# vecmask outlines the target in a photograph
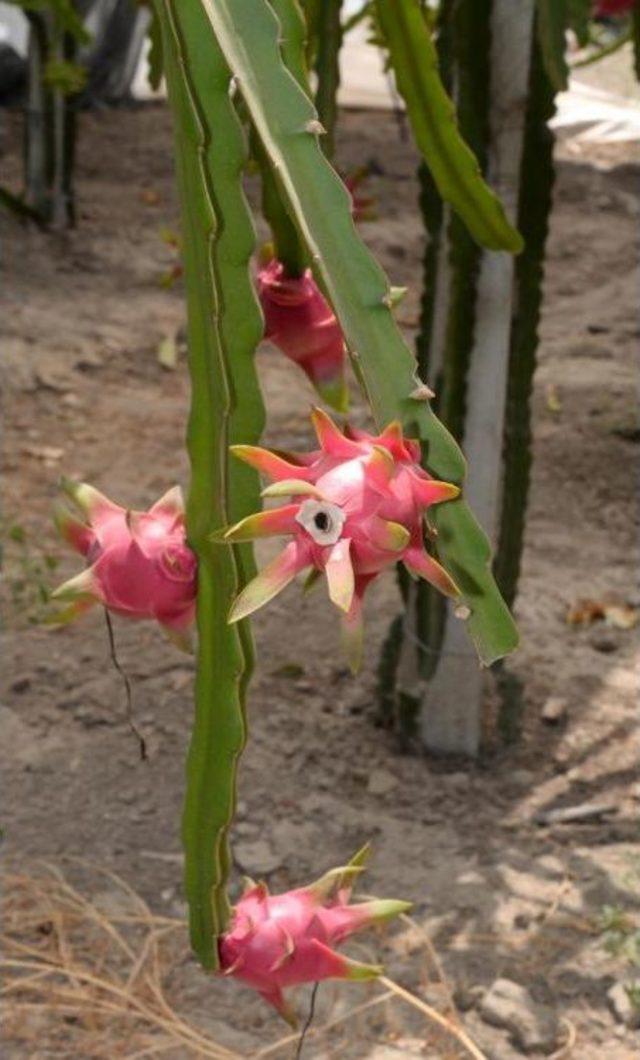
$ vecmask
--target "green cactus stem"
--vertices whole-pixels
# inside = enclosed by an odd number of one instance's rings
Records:
[[[228,0],[201,0],[219,44],[243,94],[257,132],[279,178],[292,216],[307,246],[314,270],[324,285],[345,334],[352,359],[362,380],[379,426],[398,418],[409,431],[418,435],[423,442],[426,464],[437,477],[461,484],[466,464],[458,447],[431,410],[427,394],[416,374],[415,360],[402,338],[389,307],[389,283],[354,229],[348,193],[324,157],[318,143],[318,119],[312,104],[283,63],[280,48],[280,27],[267,0],[257,0],[249,5]],[[463,500],[441,506],[437,516],[439,557],[461,587],[470,613],[466,625],[482,660],[488,663],[514,649],[518,633],[491,576],[489,544]]]
[[[259,483],[253,470],[228,460],[228,444],[257,441],[263,424],[263,411],[252,358],[262,332],[262,321],[249,276],[249,261],[254,248],[254,233],[240,183],[245,154],[241,130],[230,94],[231,76],[198,0],[155,0],[162,31],[162,51],[175,127],[178,180],[182,206],[192,400],[188,432],[191,478],[187,509],[187,536],[199,559],[197,614],[198,644],[194,725],[189,752],[183,830],[186,893],[189,900],[191,944],[205,968],[218,967],[216,938],[225,928],[229,914],[226,886],[229,869],[227,833],[234,811],[237,762],[245,741],[244,698],[254,660],[249,625],[229,626],[227,616],[232,599],[254,572],[250,546],[215,546],[209,536],[219,526],[243,517],[259,503]]]

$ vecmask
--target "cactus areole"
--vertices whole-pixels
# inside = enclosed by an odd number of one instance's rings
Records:
[[[56,525],[63,538],[88,561],[86,569],[53,592],[52,599],[68,603],[58,621],[70,621],[96,603],[101,603],[112,612],[128,618],[157,620],[170,638],[183,647],[187,647],[188,631],[194,620],[197,559],[186,543],[182,495],[178,487],[171,489],[146,512],[129,510],[115,504],[92,486],[63,480],[62,488],[84,518],[79,518],[65,507],[59,507],[55,514]]]
[[[268,497],[291,497],[290,503],[249,516],[217,537],[230,542],[282,534],[292,538],[281,554],[241,591],[231,611],[230,621],[240,620],[270,600],[300,572],[308,569],[312,579],[319,573],[326,574],[330,599],[343,614],[343,637],[350,666],[357,671],[361,655],[363,594],[378,573],[401,560],[412,574],[426,579],[447,595],[458,596],[456,583],[425,547],[425,513],[431,505],[456,498],[460,492],[458,486],[432,479],[419,464],[420,444],[404,437],[399,423],[392,423],[377,437],[362,431],[341,432],[327,414],[316,408],[311,415],[321,449],[311,454],[282,456],[257,447],[233,446],[234,453],[273,481],[262,493]]]
[[[333,949],[354,933],[383,922],[409,909],[410,903],[393,900],[374,900],[353,904],[349,901],[354,877],[362,871],[362,863],[368,851],[365,847],[349,865],[331,870],[313,884],[272,896],[265,885],[251,882],[235,907],[229,930],[219,939],[220,968],[222,975],[239,978],[256,989],[288,1022],[295,1024],[296,1017],[283,995],[283,988],[330,979],[369,980],[382,973],[381,967],[353,961]]]

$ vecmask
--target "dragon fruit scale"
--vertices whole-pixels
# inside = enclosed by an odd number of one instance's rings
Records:
[[[380,572],[401,560],[410,572],[429,581],[445,594],[455,597],[460,591],[443,567],[426,551],[424,543],[424,515],[431,505],[458,497],[459,487],[432,479],[419,464],[420,444],[404,437],[400,423],[391,423],[378,437],[361,431],[341,432],[325,412],[315,408],[311,416],[321,449],[308,454],[278,454],[252,446],[233,446],[233,452],[273,481],[263,492],[264,497],[289,497],[290,503],[252,515],[222,533],[222,540],[239,541],[281,534],[292,538],[281,553],[244,588],[233,605],[229,621],[238,621],[269,601],[303,570],[309,570],[311,579],[325,573],[330,598],[343,614],[343,640],[352,670],[359,668],[362,645],[362,599],[367,588]]]
[[[115,504],[92,486],[63,479],[60,487],[82,515],[80,519],[65,506],[59,506],[54,513],[55,523],[62,537],[77,551],[85,557],[88,565],[85,570],[56,589],[51,598],[69,604],[62,613],[54,618],[57,623],[70,621],[98,602],[116,614],[136,619],[157,619],[171,640],[186,650],[189,646],[189,631],[195,612],[197,559],[186,542],[183,499],[179,487],[172,488],[146,512],[128,510]]]
[[[339,323],[308,269],[301,276],[288,277],[283,264],[274,258],[261,267],[258,272],[258,294],[265,320],[265,337],[281,350],[290,359],[301,367],[323,400],[338,411],[347,411],[348,393],[345,375],[346,366],[345,343]]]
[[[277,895],[270,895],[266,885],[251,882],[235,907],[229,929],[219,940],[220,969],[223,975],[240,979],[256,989],[288,1022],[295,1025],[296,1016],[283,995],[283,989],[328,979],[369,980],[382,973],[381,967],[351,960],[333,949],[355,933],[388,920],[408,910],[411,903],[392,900],[372,900],[350,905],[353,878],[361,872],[369,848],[363,848],[349,865],[331,870],[313,884]]]

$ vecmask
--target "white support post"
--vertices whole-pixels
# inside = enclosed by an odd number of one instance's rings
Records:
[[[476,328],[468,378],[466,419],[463,444],[470,469],[465,495],[494,545],[501,496],[502,446],[513,294],[514,258],[505,252],[483,251],[478,282]],[[487,178],[503,201],[509,219],[516,221],[534,19],[534,0],[494,0],[492,12],[490,135]],[[422,715],[423,744],[432,752],[476,755],[479,749],[485,678],[462,622],[449,606],[440,662],[425,692]]]

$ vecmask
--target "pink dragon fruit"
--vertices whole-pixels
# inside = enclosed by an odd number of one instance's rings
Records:
[[[596,17],[601,17],[625,15],[627,13],[632,11],[637,1],[638,0],[596,0],[594,11]]]
[[[345,176],[343,182],[351,198],[351,212],[355,223],[376,219],[375,200],[371,195],[364,194],[359,190],[366,181],[369,175],[369,166],[361,166],[352,171]]]
[[[419,464],[420,444],[404,438],[400,423],[392,423],[378,436],[352,431],[350,437],[340,431],[325,412],[315,408],[312,417],[321,450],[305,455],[280,455],[252,446],[233,446],[233,452],[274,481],[262,494],[268,497],[290,496],[293,502],[252,515],[222,533],[225,541],[241,541],[284,533],[292,538],[280,555],[246,586],[233,605],[229,621],[238,621],[269,601],[303,569],[309,569],[312,581],[324,571],[331,601],[343,612],[343,640],[352,670],[359,668],[362,644],[362,601],[366,588],[381,571],[402,560],[410,573],[426,579],[447,595],[458,596],[459,589],[441,565],[424,549],[424,515],[430,505],[453,499],[460,493],[457,486],[432,479]]]
[[[172,488],[146,512],[127,510],[115,504],[90,485],[63,480],[61,488],[84,516],[83,521],[63,506],[55,511],[55,522],[63,538],[87,559],[88,567],[52,593],[52,599],[68,602],[68,606],[55,621],[70,621],[96,603],[101,603],[114,613],[137,619],[155,618],[174,642],[186,649],[189,641],[188,630],[194,619],[197,559],[186,543],[182,495],[179,487]]]
[[[338,411],[345,411],[348,404],[348,394],[345,375],[345,345],[340,325],[308,269],[300,277],[288,277],[282,263],[273,258],[258,271],[258,292],[265,319],[265,337],[302,368],[324,401]]]
[[[349,865],[331,870],[314,884],[274,896],[270,895],[265,885],[251,882],[235,908],[230,928],[219,940],[220,965],[222,974],[240,979],[252,986],[289,1022],[295,1025],[295,1015],[283,996],[283,988],[330,979],[368,980],[376,977],[383,971],[379,966],[360,963],[341,955],[332,948],[360,930],[385,921],[410,909],[410,903],[392,900],[375,900],[349,905],[353,877],[361,871],[369,848],[363,848]]]

